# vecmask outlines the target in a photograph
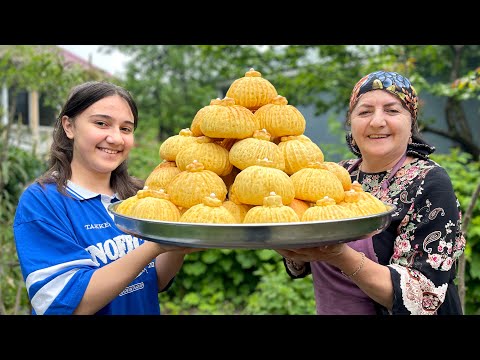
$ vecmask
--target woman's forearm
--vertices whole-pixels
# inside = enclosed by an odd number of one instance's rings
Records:
[[[348,277],[364,292],[373,300],[390,310],[393,305],[393,285],[391,279],[390,272],[387,266],[381,265],[367,258],[363,258],[361,253],[349,247],[345,247],[345,249],[341,256],[336,257],[330,261],[330,264],[338,268]]]

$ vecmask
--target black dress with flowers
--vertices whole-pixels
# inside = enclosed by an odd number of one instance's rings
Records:
[[[388,176],[388,172],[370,174],[356,171],[351,172],[352,181],[358,178],[364,189],[383,201],[396,206],[390,226],[381,233],[373,236],[373,247],[379,263],[389,268],[394,289],[393,307],[391,311],[377,304],[376,308],[379,314],[463,314],[457,288],[455,284],[457,260],[465,249],[465,239],[461,231],[461,218],[460,205],[456,197],[448,174],[441,166],[429,159],[415,158],[412,162],[403,166],[392,178],[387,189],[382,189],[380,184],[384,178]],[[312,272],[308,263],[303,272],[293,274],[286,265],[287,273],[293,278],[301,278]],[[343,166],[348,169],[357,159],[339,162]]]

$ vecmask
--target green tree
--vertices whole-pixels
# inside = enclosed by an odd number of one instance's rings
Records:
[[[225,90],[233,80],[244,75],[249,68],[254,68],[275,85],[281,94],[293,105],[315,105],[317,115],[333,111],[336,123],[344,117],[352,85],[352,79],[358,79],[366,73],[380,69],[397,71],[411,78],[419,91],[446,98],[445,113],[447,121],[447,130],[435,124],[435,119],[422,119],[423,131],[433,133],[448,139],[478,160],[480,152],[479,144],[473,139],[473,132],[467,122],[462,103],[470,99],[479,99],[478,87],[452,86],[457,80],[474,72],[480,61],[480,45],[402,45],[361,46],[343,45],[242,45],[124,45],[107,47],[107,49],[115,48],[128,54],[132,59],[127,66],[126,86],[134,93],[139,102],[143,120],[149,128],[157,129],[157,140],[161,141],[188,126],[198,110],[209,103],[211,99],[222,95],[221,90]]]

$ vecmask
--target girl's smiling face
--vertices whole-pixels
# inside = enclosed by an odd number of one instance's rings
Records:
[[[134,144],[134,117],[128,104],[121,96],[116,95],[106,97],[94,103],[75,118],[73,122],[66,116],[62,119],[63,126],[68,137],[73,140],[72,172],[81,172],[84,176],[89,174],[94,175],[99,174],[108,175],[127,159],[128,155]]]

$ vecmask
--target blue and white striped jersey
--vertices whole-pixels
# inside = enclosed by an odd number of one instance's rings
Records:
[[[13,226],[15,242],[22,272],[33,310],[32,314],[71,314],[80,303],[91,277],[95,270],[112,262],[139,246],[144,240],[124,233],[116,227],[112,216],[107,209],[108,204],[119,200],[115,197],[94,193],[69,182],[67,188],[70,198],[57,191],[55,184],[48,184],[45,189],[36,183],[29,186],[21,196],[16,212]],[[142,271],[114,300],[96,314],[124,315],[129,314],[160,314],[157,279],[155,268],[155,261],[151,261]]]

